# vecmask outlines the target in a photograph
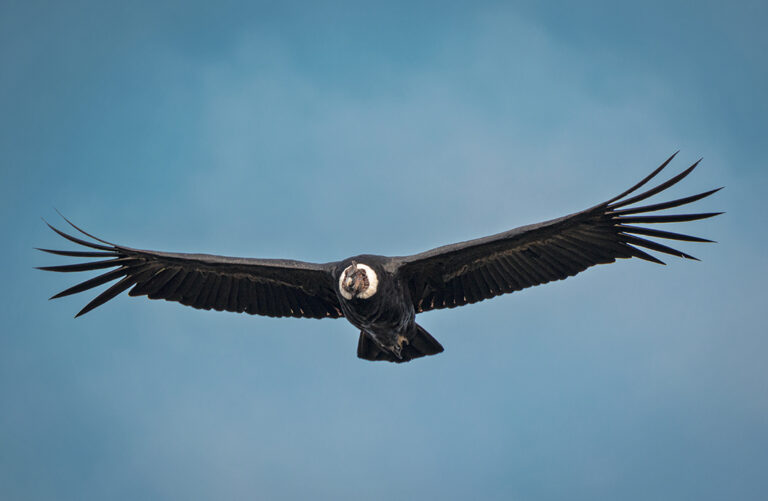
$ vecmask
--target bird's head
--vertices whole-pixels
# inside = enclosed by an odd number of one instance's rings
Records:
[[[341,274],[339,280],[339,290],[341,294],[345,299],[350,300],[353,298],[368,299],[376,293],[378,284],[378,277],[372,268],[367,265],[353,261]]]

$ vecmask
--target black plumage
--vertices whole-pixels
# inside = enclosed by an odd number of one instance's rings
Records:
[[[170,253],[129,248],[104,241],[67,222],[92,241],[84,240],[49,226],[59,235],[90,250],[85,251],[39,250],[57,255],[100,260],[83,263],[39,268],[47,271],[72,272],[115,268],[54,295],[52,299],[78,293],[116,280],[76,315],[81,316],[130,288],[129,295],[174,301],[200,309],[239,312],[277,317],[345,318],[361,331],[357,355],[363,359],[402,362],[443,351],[442,346],[414,320],[417,312],[460,306],[572,276],[592,266],[632,257],[665,264],[645,250],[691,259],[695,257],[648,238],[708,243],[711,240],[637,225],[691,221],[716,216],[718,212],[668,215],[648,214],[693,203],[714,193],[720,188],[673,201],[641,206],[634,205],[667,189],[691,174],[699,162],[654,188],[630,197],[668,165],[674,154],[642,181],[613,199],[571,215],[485,237],[440,247],[416,255],[393,257],[363,255],[336,262],[320,264],[289,260],[237,258],[200,254]]]

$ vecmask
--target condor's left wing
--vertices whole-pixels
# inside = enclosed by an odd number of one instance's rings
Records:
[[[715,193],[718,189],[667,202],[650,205],[628,207],[667,189],[680,181],[693,171],[698,162],[667,181],[639,195],[626,198],[654,177],[674,158],[675,154],[639,183],[615,198],[580,212],[542,223],[522,227],[495,235],[441,247],[415,255],[395,258],[393,268],[408,285],[416,312],[455,307],[572,276],[596,264],[611,263],[617,259],[635,257],[661,264],[665,263],[640,248],[690,259],[697,259],[685,253],[644,237],[708,243],[707,239],[645,227],[649,223],[673,223],[708,218],[721,213],[663,215],[659,214],[637,215],[677,207],[694,202]]]

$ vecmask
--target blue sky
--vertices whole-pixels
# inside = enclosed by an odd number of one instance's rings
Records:
[[[765,139],[768,122],[767,10],[763,2],[590,3],[442,2],[216,2],[3,2],[0,6],[0,203],[5,287],[0,291],[0,499],[416,499],[764,499],[768,488],[768,410],[764,283],[768,277]],[[677,170],[704,156],[700,169],[669,193],[681,196],[724,185],[728,188],[695,206],[700,211],[726,210],[720,218],[681,225],[676,230],[718,240],[718,245],[681,245],[702,263],[669,259],[666,268],[632,260],[591,269],[577,277],[459,309],[423,314],[419,320],[447,349],[443,354],[403,365],[362,362],[354,356],[358,333],[345,321],[274,319],[194,310],[180,305],[122,296],[81,318],[72,318],[91,296],[46,301],[78,278],[38,272],[32,267],[65,262],[33,251],[33,247],[68,247],[38,219],[60,222],[54,208],[100,237],[134,247],[325,262],[360,253],[405,254],[563,215],[612,197],[642,177],[678,148]],[[356,201],[343,196],[352,186],[362,194]]]

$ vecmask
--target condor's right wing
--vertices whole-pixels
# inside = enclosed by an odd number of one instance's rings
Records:
[[[84,240],[65,233],[47,223],[50,228],[63,237],[90,249],[85,251],[38,249],[45,252],[58,255],[85,258],[96,258],[100,260],[76,264],[42,267],[38,269],[59,272],[75,272],[106,269],[112,270],[78,284],[55,295],[51,299],[82,292],[112,281],[118,280],[85,306],[76,316],[80,316],[101,305],[131,287],[129,295],[174,301],[200,309],[239,312],[276,317],[335,318],[343,317],[334,288],[332,270],[335,263],[318,264],[289,260],[237,258],[202,254],[173,253],[134,249],[110,243],[88,234],[67,220],[76,229],[99,243]]]

